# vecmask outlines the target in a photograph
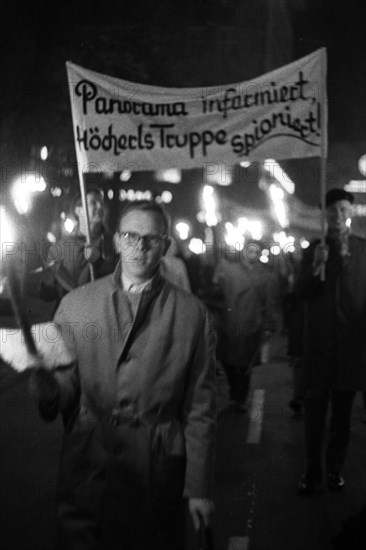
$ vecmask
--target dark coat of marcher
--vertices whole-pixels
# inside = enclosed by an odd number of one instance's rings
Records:
[[[321,490],[325,465],[328,488],[333,491],[342,490],[345,484],[341,471],[344,465],[350,440],[352,407],[356,391],[366,389],[366,241],[350,232],[353,196],[343,189],[331,189],[326,195],[327,234],[325,248],[317,240],[305,251],[298,281],[298,291],[305,300],[305,324],[304,357],[306,469],[298,487],[300,494],[309,494]],[[329,434],[324,457],[323,453],[327,424],[328,404],[332,404],[329,422]],[[325,266],[325,273],[322,279],[322,270]]]
[[[275,326],[273,303],[274,289],[272,275],[256,256],[251,260],[244,249],[240,256],[234,252],[221,260],[218,264],[214,274],[213,280],[222,293],[222,305],[221,309],[218,354],[228,378],[230,392],[231,404],[237,411],[245,410],[249,390],[252,367],[260,363],[261,344],[265,333],[274,332]]]
[[[315,241],[305,252],[298,284],[300,295],[306,299],[306,327],[304,353],[305,367],[305,382],[308,387],[316,386],[341,390],[357,391],[366,388],[366,239],[353,235],[349,235],[349,254],[343,259],[337,254],[336,245],[330,238],[326,241],[329,247],[329,257],[326,263],[325,282],[320,281],[319,277],[314,277],[312,273],[312,261],[315,249],[320,241]]]
[[[292,398],[289,403],[290,408],[294,414],[301,414],[303,410],[304,390],[303,362],[304,346],[304,332],[305,302],[299,295],[295,288],[297,280],[300,264],[300,259],[292,258],[290,264],[291,270],[288,277],[288,289],[285,300],[286,321],[287,333],[287,354],[289,358],[289,362],[293,375],[293,393]]]
[[[190,292],[191,292],[191,288],[187,270],[186,265],[182,257],[178,253],[178,249],[176,241],[173,239],[171,239],[171,243],[169,248],[166,254],[162,259],[161,266],[161,272],[164,278],[169,281],[173,284]]]

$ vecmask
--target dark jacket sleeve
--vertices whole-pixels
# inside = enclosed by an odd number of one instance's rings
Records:
[[[54,319],[58,326],[66,347],[75,360],[67,364],[62,364],[62,358],[59,365],[53,371],[53,376],[57,383],[58,390],[52,400],[48,402],[40,402],[39,405],[40,414],[46,421],[53,421],[60,412],[63,416],[64,420],[68,418],[74,409],[78,406],[80,398],[80,383],[74,337],[73,333],[67,312],[63,299],[55,314]]]
[[[39,401],[39,412],[44,421],[50,422],[54,420],[60,412],[63,415],[64,419],[70,416],[71,413],[77,405],[80,397],[80,387],[76,362],[68,365],[64,365],[57,367],[53,373],[54,380],[57,382],[57,388],[52,399]]]
[[[57,263],[53,266],[49,268],[45,267],[45,271],[41,279],[39,290],[39,294],[40,298],[46,301],[60,300],[66,293],[75,287],[75,283],[70,273],[63,260],[60,262],[59,254],[57,249],[50,247],[48,251],[46,264],[53,262]]]
[[[315,250],[320,241],[318,240],[312,243],[309,248],[304,251],[304,254],[302,259],[301,266],[297,280],[295,284],[295,291],[300,298],[304,299],[308,299],[319,291],[321,287],[320,275],[315,276],[313,272],[313,262]]]
[[[112,273],[117,265],[119,258],[114,245],[112,234],[104,228],[100,237],[92,245],[97,247],[99,254],[98,259],[92,263],[95,279],[101,278]],[[89,264],[83,257],[76,287],[90,281],[90,271]]]
[[[42,300],[49,301],[53,301],[57,299],[58,295],[56,288],[56,281],[55,277],[51,275],[52,273],[51,268],[44,267],[45,270],[49,270],[47,274],[52,281],[46,283],[45,278],[45,274],[43,271],[39,286],[39,296]],[[46,264],[55,258],[52,257],[52,249],[53,248],[49,247],[47,253]]]
[[[211,498],[213,489],[214,460],[216,425],[216,374],[215,363],[216,333],[213,316],[205,310],[201,332],[193,355],[189,378],[186,389],[183,415],[183,419],[187,461],[184,495],[188,498]]]
[[[113,237],[110,233],[105,230],[103,234],[103,240],[98,260],[93,264],[95,272],[95,277],[100,278],[109,274],[113,272],[118,262],[119,258],[114,246]]]

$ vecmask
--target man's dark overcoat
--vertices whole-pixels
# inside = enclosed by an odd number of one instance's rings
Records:
[[[349,241],[349,255],[343,258],[337,252],[335,242],[327,238],[329,249],[329,255],[326,265],[325,282],[321,281],[319,276],[313,277],[313,262],[314,250],[319,241],[316,241],[305,251],[297,287],[298,292],[305,300],[305,337],[304,342],[305,382],[308,387],[316,387],[347,391],[355,391],[366,389],[366,239],[350,234]]]

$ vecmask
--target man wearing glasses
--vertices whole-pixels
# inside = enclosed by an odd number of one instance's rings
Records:
[[[203,523],[208,527],[214,506],[211,502],[215,429],[215,351],[216,339],[211,317],[201,302],[191,294],[175,287],[160,277],[159,263],[169,247],[169,220],[164,209],[152,200],[129,204],[122,214],[114,242],[121,258],[114,274],[72,291],[62,300],[54,319],[60,326],[64,338],[76,353],[77,363],[58,369],[51,375],[42,368],[35,372],[32,381],[33,392],[38,396],[42,416],[51,421],[61,412],[65,426],[58,485],[58,542],[61,549],[125,548],[129,550],[180,550],[184,548],[185,510],[186,501],[196,529]]]

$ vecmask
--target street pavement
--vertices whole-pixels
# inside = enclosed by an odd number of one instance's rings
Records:
[[[219,416],[218,420],[215,489],[216,511],[213,524],[213,533],[216,550],[332,550],[331,538],[341,530],[343,522],[361,510],[366,501],[366,424],[362,422],[364,414],[360,392],[357,396],[353,412],[351,442],[344,474],[346,485],[344,491],[334,494],[327,491],[315,496],[305,497],[298,496],[296,486],[304,467],[303,420],[302,415],[294,416],[287,406],[292,394],[292,373],[285,354],[286,338],[281,335],[274,338],[269,362],[255,368],[253,372],[248,413],[234,413],[228,410],[228,389],[225,376],[218,365]],[[3,363],[0,367],[0,484],[1,490],[0,513],[0,543],[2,550],[53,550],[57,466],[62,434],[62,425],[59,419],[49,425],[39,419],[37,410],[27,393],[27,374],[17,374]],[[34,323],[49,320],[52,304],[42,309],[34,299],[28,298],[27,306]],[[188,522],[188,550],[198,549],[197,541]]]
[[[219,419],[218,428],[216,490],[217,518],[215,522],[215,536],[218,550],[329,550],[334,549],[330,541],[341,529],[344,521],[360,511],[366,505],[366,427],[361,392],[357,394],[353,413],[351,442],[344,473],[347,485],[342,493],[331,493],[326,490],[321,494],[307,497],[297,495],[297,485],[304,467],[303,416],[292,414],[287,405],[292,396],[292,372],[285,357],[274,357],[269,363],[254,369],[251,390],[252,408],[247,415],[238,416],[226,414]]]

